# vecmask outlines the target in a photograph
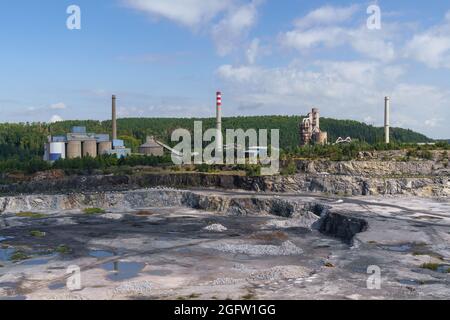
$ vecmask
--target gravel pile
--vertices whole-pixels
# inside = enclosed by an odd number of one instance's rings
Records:
[[[281,246],[269,245],[261,245],[239,244],[221,244],[213,245],[213,249],[223,252],[229,253],[240,254],[244,254],[254,256],[281,256],[298,255],[303,253],[303,250],[290,241],[285,241]]]
[[[242,279],[226,278],[219,278],[211,282],[211,285],[214,286],[221,286],[234,285],[242,282],[243,281]]]
[[[279,280],[296,279],[303,278],[309,276],[310,272],[309,270],[303,267],[299,266],[278,266],[270,269],[255,272],[251,274],[248,278],[248,280],[253,281],[268,281]]]
[[[229,230],[226,227],[220,224],[213,224],[204,228],[204,230],[214,232],[223,232]]]

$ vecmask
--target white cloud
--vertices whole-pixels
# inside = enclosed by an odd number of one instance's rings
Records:
[[[421,33],[417,34],[408,42],[405,50],[406,52],[406,56],[414,59],[432,68],[438,68],[442,67],[446,68],[450,68],[450,10],[445,17],[445,21],[441,25],[435,26]]]
[[[256,109],[252,106],[258,106],[258,114],[304,114],[313,106],[321,108],[323,116],[345,119],[353,119],[383,125],[384,96],[389,95],[392,99],[392,119],[393,125],[411,128],[430,135],[447,130],[443,123],[426,121],[430,119],[430,114],[437,118],[445,118],[450,102],[450,91],[435,86],[410,84],[403,82],[402,76],[405,71],[404,67],[395,65],[387,65],[382,62],[366,61],[316,61],[304,67],[293,64],[287,67],[275,68],[268,68],[257,66],[240,66],[224,65],[217,69],[217,75],[226,85],[225,91],[232,92],[232,101],[238,108],[239,113],[252,113]]]
[[[396,55],[394,44],[390,41],[393,31],[393,27],[388,24],[383,24],[383,29],[375,32],[367,28],[365,23],[360,26],[345,27],[340,24],[351,19],[360,7],[352,6],[343,8],[339,8],[330,6],[326,6],[311,12],[303,18],[295,21],[295,29],[282,33],[279,37],[281,43],[284,47],[296,49],[301,52],[305,52],[311,49],[323,47],[328,48],[332,48],[346,45],[361,54],[367,57],[383,61],[392,61]]]
[[[295,22],[295,26],[301,29],[320,24],[321,25],[332,25],[347,21],[356,13],[358,9],[358,5],[353,5],[348,7],[341,7],[325,6],[310,12],[309,14],[304,17],[299,19]]]
[[[256,38],[254,39],[253,39],[248,48],[246,52],[246,57],[249,64],[253,64],[257,61],[256,60],[260,53],[261,48],[260,47],[260,40]]]
[[[49,121],[49,123],[54,123],[63,121],[62,117],[58,115],[53,115]]]
[[[162,17],[190,27],[196,27],[211,20],[221,12],[229,7],[232,1],[220,0],[210,0],[206,1],[202,0],[124,0],[125,4],[130,7],[149,14],[153,17]]]
[[[67,107],[64,103],[60,102],[61,103],[57,103],[50,105],[49,109],[50,108],[52,110],[63,110],[67,108]]]
[[[257,23],[258,8],[264,0],[167,0],[123,0],[128,7],[138,10],[147,14],[154,18],[163,18],[188,27],[194,30],[207,30],[214,42],[219,55],[224,56],[230,54],[238,47],[242,45],[250,30]]]
[[[256,24],[257,18],[257,8],[261,1],[253,1],[250,3],[230,9],[224,18],[217,24],[213,28],[211,33],[216,45],[218,53],[223,56],[232,52],[236,46],[236,43],[243,39],[247,34],[248,31]]]

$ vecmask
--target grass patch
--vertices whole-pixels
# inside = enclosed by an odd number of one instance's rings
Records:
[[[438,269],[440,265],[436,263],[425,263],[423,264],[422,264],[421,268],[430,270],[434,271],[438,271]]]
[[[106,213],[107,212],[103,209],[99,208],[87,208],[83,210],[84,213],[89,215],[102,214]]]
[[[35,231],[30,231],[30,236],[38,238],[42,238],[46,236],[46,233],[41,231],[33,230]]]
[[[43,218],[47,216],[45,215],[40,213],[28,212],[21,212],[16,214],[17,217],[30,218],[38,219],[39,218]]]
[[[54,250],[58,253],[61,254],[68,254],[72,251],[71,250],[68,246],[64,245],[61,245],[59,246]]]
[[[10,261],[17,262],[29,259],[29,256],[23,252],[19,251],[18,251],[11,255]]]

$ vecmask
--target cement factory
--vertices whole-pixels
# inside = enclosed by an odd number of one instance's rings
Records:
[[[112,140],[109,134],[100,134],[87,132],[86,127],[78,126],[72,128],[71,132],[61,136],[48,136],[48,142],[44,147],[44,161],[53,162],[62,159],[70,159],[86,157],[95,157],[105,155],[114,155],[119,158],[131,156],[132,149],[126,148],[123,140],[118,139],[117,134],[116,96],[112,95]],[[320,110],[314,107],[311,112],[301,121],[299,126],[300,146],[315,145],[324,145],[328,144],[328,133],[320,130]],[[157,140],[153,136],[149,136],[144,144],[139,147],[139,154],[150,156],[163,156],[166,148],[166,150],[173,153],[178,156],[182,156],[177,151]],[[231,147],[223,144],[222,127],[222,92],[216,92],[216,128],[217,132],[216,147],[217,151],[222,151]],[[385,96],[385,133],[385,143],[390,144],[390,98]],[[339,137],[335,144],[348,143],[352,142],[352,137],[345,138]],[[252,153],[257,152],[259,146],[250,146],[250,150],[245,153]]]
[[[305,119],[301,122],[300,127],[300,142],[301,146],[305,146],[311,144],[315,144],[324,145],[328,143],[328,136],[327,132],[322,132],[320,129],[320,112],[318,108],[313,108],[311,113],[309,113]]]

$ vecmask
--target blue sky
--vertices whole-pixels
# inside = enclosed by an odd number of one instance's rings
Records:
[[[415,2],[404,0],[388,1],[228,0],[45,0],[39,1],[13,0],[0,2],[0,122],[47,121],[61,119],[109,119],[110,95],[118,95],[119,114],[123,117],[167,117],[214,116],[214,96],[216,90],[223,90],[224,115],[305,114],[313,107],[321,108],[323,116],[357,120],[377,125],[382,125],[384,95],[392,96],[392,125],[411,128],[435,138],[450,138],[450,76],[450,3],[445,0],[435,0]],[[68,30],[66,8],[73,3],[81,8],[81,30]],[[367,29],[367,8],[375,3],[381,9],[381,30]]]

